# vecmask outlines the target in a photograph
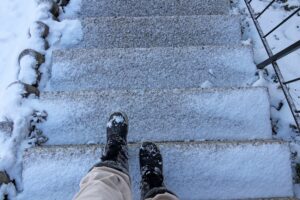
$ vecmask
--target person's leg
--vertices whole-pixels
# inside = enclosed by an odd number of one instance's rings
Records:
[[[164,183],[163,168],[162,156],[158,148],[154,143],[148,142],[144,142],[140,148],[139,157],[140,162],[141,182],[141,200],[178,200],[175,194],[171,191],[167,189]]]
[[[80,190],[73,199],[76,200],[131,200],[132,198],[131,194],[129,173],[128,158],[127,140],[128,126],[128,119],[126,115],[122,113],[113,113],[110,117],[107,126],[107,142],[103,154],[101,158],[101,162],[95,165],[91,171],[83,178],[80,184]]]
[[[109,199],[114,200],[131,200],[130,181],[128,175],[112,168],[108,167],[94,167],[82,180],[80,184],[80,190],[74,198],[74,200],[105,200]]]

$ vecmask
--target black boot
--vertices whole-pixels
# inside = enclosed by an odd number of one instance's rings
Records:
[[[174,193],[173,193],[166,188],[164,183],[163,168],[162,156],[159,149],[158,148],[154,143],[148,142],[144,142],[141,147],[140,149],[139,156],[140,163],[141,181],[141,200],[143,200],[149,198],[153,198],[158,194],[169,193],[174,195]]]
[[[128,127],[128,119],[125,113],[117,112],[116,112],[111,115],[107,124],[107,142],[101,158],[101,162],[94,166],[95,167],[99,167],[104,166],[112,168],[122,172],[128,175],[129,174],[128,157],[127,139]]]

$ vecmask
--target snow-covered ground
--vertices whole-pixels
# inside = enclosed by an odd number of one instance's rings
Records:
[[[17,81],[21,81],[28,84],[32,84],[37,82],[37,72],[34,67],[37,61],[30,56],[24,56],[19,63],[18,59],[21,52],[25,49],[32,49],[44,55],[46,59],[44,64],[40,66],[39,70],[43,75],[39,85],[43,88],[43,84],[47,79],[47,72],[46,67],[51,61],[51,54],[53,49],[66,46],[78,41],[82,37],[80,23],[78,20],[61,20],[74,14],[79,5],[78,1],[74,1],[75,5],[71,5],[65,8],[65,10],[60,9],[61,18],[58,22],[53,18],[50,12],[51,5],[48,1],[30,0],[26,1],[10,0],[2,0],[0,8],[0,96],[0,122],[11,122],[15,125],[12,133],[6,132],[0,130],[0,171],[6,171],[12,181],[14,179],[17,186],[17,190],[22,190],[21,175],[21,160],[20,156],[23,148],[28,146],[28,140],[24,142],[28,137],[29,132],[28,128],[34,112],[40,114],[32,109],[26,102],[30,101],[35,98],[34,94],[27,99],[21,98],[24,93],[24,87]],[[0,185],[0,199],[4,198],[4,194],[8,193],[9,197],[13,199],[17,192],[12,183],[5,185]],[[41,31],[36,21],[41,21],[49,26],[50,30],[46,40],[40,36]],[[32,138],[30,142],[35,143],[37,138]],[[65,15],[64,11],[68,11]],[[47,48],[48,44],[50,48]]]
[[[277,78],[271,65],[265,68],[267,69],[259,71],[260,80],[254,84],[260,86],[267,86],[269,89],[271,97],[271,106],[273,129],[274,135],[287,140],[297,139],[297,131],[295,127],[295,123],[283,93],[277,80]],[[265,50],[254,25],[249,13],[243,0],[234,0],[235,10],[232,12],[241,14],[243,29],[243,40],[253,45],[255,63],[258,64],[268,58]],[[282,50],[300,39],[300,19],[299,15],[296,15],[267,37],[267,40],[274,54]],[[277,1],[259,18],[259,22],[262,28],[264,33],[267,33],[285,18],[293,12],[300,6],[300,0],[288,0],[287,2]],[[299,50],[278,61],[279,66],[285,81],[300,77],[300,71],[296,65],[296,63],[300,64],[300,52]],[[251,5],[256,13],[258,13],[266,7],[271,0],[252,0]],[[295,103],[298,107],[300,103],[297,93],[300,88],[300,82],[296,82],[295,84],[288,85],[291,87],[290,91],[294,98]]]
[[[271,65],[258,72],[260,79],[254,84],[258,86],[265,86],[269,88],[271,100],[271,114],[274,136],[291,142],[292,156],[294,160],[295,184],[295,191],[297,196],[300,196],[299,166],[300,160],[299,154],[300,152],[300,138],[299,131],[297,130],[295,122],[283,93],[278,82],[274,71]],[[253,45],[255,63],[258,64],[268,58],[260,38],[244,2],[244,0],[234,0],[233,2],[235,14],[239,13],[242,17],[243,33],[243,40]],[[300,14],[299,12],[284,24],[268,36],[267,40],[274,55],[300,39]],[[286,1],[276,1],[258,20],[265,35],[284,19],[300,7],[300,0],[288,0]],[[300,77],[299,63],[300,63],[300,49],[281,59],[277,62],[285,81],[287,81]],[[300,81],[288,85],[291,94],[297,109],[300,109]],[[251,5],[256,13],[258,13],[264,9],[272,0],[252,0]]]
[[[18,98],[18,88],[13,88],[7,89],[8,85],[16,81],[17,79],[19,67],[18,66],[18,56],[21,51],[28,46],[29,41],[28,34],[28,28],[34,20],[37,6],[34,1],[15,1],[5,0],[1,2],[0,11],[0,22],[1,26],[0,31],[0,93],[1,100],[0,103],[0,121],[13,120],[15,124],[22,126],[22,117],[19,108],[21,98]],[[0,171],[6,170],[12,178],[16,178],[17,180],[19,170],[15,168],[17,147],[16,149],[13,139],[9,137],[6,133],[0,133]],[[14,188],[11,183],[10,185],[1,187],[0,192],[0,200],[2,196],[2,193],[6,190],[10,190],[9,194],[14,195]]]

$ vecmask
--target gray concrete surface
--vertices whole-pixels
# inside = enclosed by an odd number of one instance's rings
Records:
[[[290,156],[288,145],[284,143],[269,141],[257,141],[255,142],[240,142],[222,143],[218,142],[182,143],[160,143],[159,146],[163,155],[165,179],[166,186],[176,193],[181,200],[234,199],[247,199],[281,197],[293,197],[293,191]],[[93,164],[99,161],[101,153],[101,146],[58,146],[29,149],[25,154],[24,159],[24,166],[23,179],[25,187],[24,192],[18,200],[39,200],[42,192],[43,194],[43,200],[64,199],[72,199],[73,195],[78,191],[80,179],[85,175]],[[138,144],[134,144],[129,147],[131,177],[134,196],[134,200],[139,200],[139,182],[140,180],[138,158]],[[44,179],[41,183],[40,179]]]
[[[102,48],[106,49],[111,48],[148,47],[165,47],[188,46],[211,45],[232,45],[240,43],[241,35],[239,20],[239,16],[219,15],[201,15],[197,16],[183,16],[131,17],[114,17],[86,18],[81,20],[83,31],[83,40],[76,47],[91,48]]]
[[[211,87],[221,87],[244,86],[249,85],[258,78],[254,76],[256,71],[256,67],[253,62],[252,52],[249,47],[235,46],[200,46],[198,47],[192,47],[174,48],[170,47],[164,48],[146,48],[138,49],[134,48],[124,49],[109,49],[105,50],[97,49],[74,49],[54,52],[51,78],[46,90],[55,91],[70,91],[90,89],[121,89],[174,88],[207,87],[208,80]]]
[[[48,113],[47,121],[38,126],[50,140],[45,144],[73,144],[106,143],[106,125],[108,117],[112,112],[119,111],[123,111],[127,113],[130,121],[130,134],[129,141],[142,141],[146,140],[155,141],[197,141],[206,139],[211,140],[229,140],[266,139],[271,138],[270,111],[268,93],[265,88],[235,88],[231,89],[193,89],[155,90],[122,90],[59,92],[49,92],[41,93],[40,101],[36,103],[35,108],[41,110],[46,110]]]
[[[80,12],[78,14],[79,17],[94,17],[105,16],[103,17],[112,16],[163,16],[186,15],[197,15],[216,14],[214,15],[223,14],[229,14],[229,0],[162,0],[98,0],[83,0],[82,3]]]

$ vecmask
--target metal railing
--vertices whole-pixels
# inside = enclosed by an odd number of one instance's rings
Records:
[[[272,64],[273,68],[278,79],[279,84],[280,84],[293,116],[297,127],[300,133],[300,115],[299,117],[300,110],[298,110],[292,97],[289,91],[288,84],[293,83],[297,81],[300,81],[300,77],[290,80],[285,81],[283,76],[276,61],[286,56],[300,48],[300,40],[297,41],[274,55],[268,43],[266,38],[290,19],[300,11],[300,7],[298,8],[282,21],[269,31],[265,34],[262,29],[258,20],[265,12],[267,10],[276,2],[276,0],[272,0],[260,13],[256,14],[251,4],[252,0],[244,0],[250,13],[252,19],[258,32],[269,58],[262,62],[257,65],[257,69],[263,69],[270,64]],[[299,71],[300,69],[300,62],[299,65]]]

